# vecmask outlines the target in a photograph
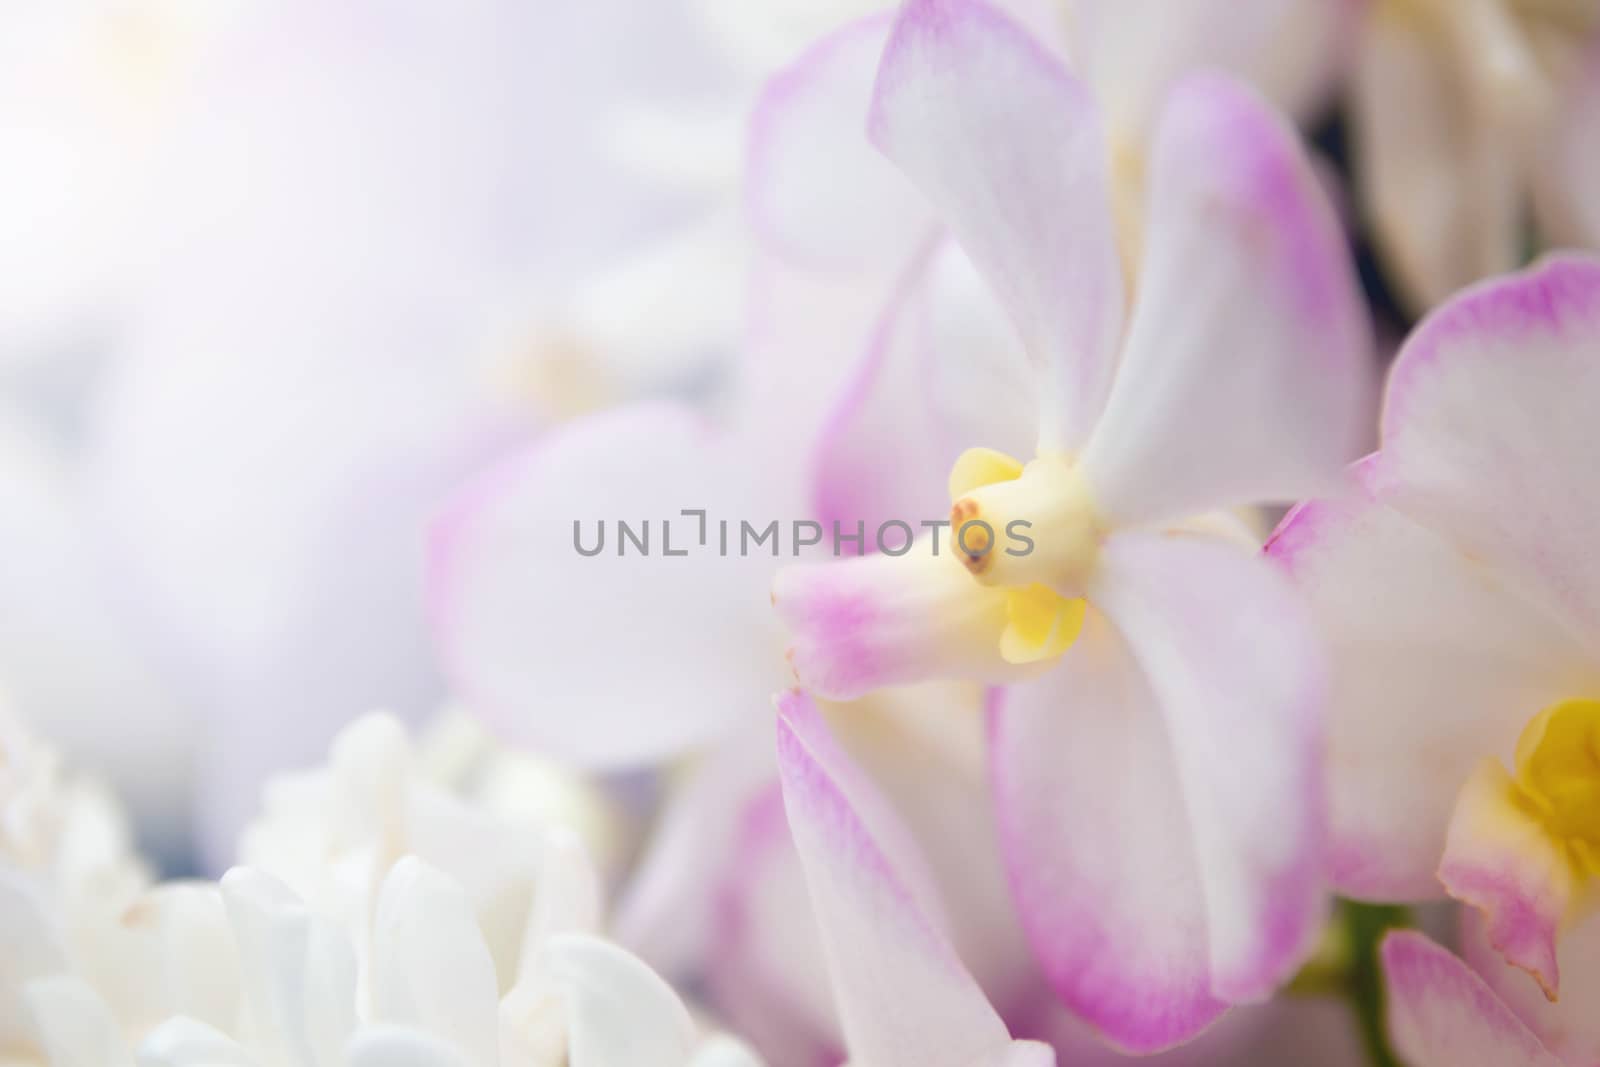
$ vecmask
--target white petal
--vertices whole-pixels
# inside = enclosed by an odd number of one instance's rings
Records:
[[[397,1026],[375,1025],[364,1027],[350,1042],[346,1054],[348,1067],[481,1067],[494,1061],[474,1061],[448,1042],[425,1032]]]
[[[355,959],[346,933],[330,920],[308,913],[303,903],[278,881],[250,868],[235,868],[222,876],[221,890],[238,946],[250,1039],[267,1054],[297,1067],[337,1067],[346,1040],[355,1027]]]
[[[566,998],[569,1014],[569,1067],[653,1067],[684,1062],[694,1042],[694,1026],[686,1008],[673,990],[643,962],[612,943],[583,934],[562,934],[551,939],[544,948],[543,968]]]
[[[255,1054],[224,1033],[207,1024],[180,1016],[163,1023],[150,1032],[139,1046],[136,1056],[139,1067],[265,1067]]]
[[[7,947],[0,957],[0,1042],[18,1043],[30,1036],[31,1028],[21,990],[31,980],[67,973],[69,969],[66,945],[59,927],[59,918],[47,904],[39,888],[14,869],[0,866],[0,943]]]
[[[402,1024],[419,1029],[461,1050],[468,1062],[492,1067],[498,1056],[498,989],[494,964],[465,892],[446,875],[409,856],[393,866],[380,891],[374,923],[371,987],[374,1020]]]
[[[81,977],[64,976],[36,979],[24,987],[24,997],[38,1030],[50,1067],[115,1067],[129,1062],[119,1025],[104,1000]]]

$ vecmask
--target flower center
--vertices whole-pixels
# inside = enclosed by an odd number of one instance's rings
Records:
[[[1547,708],[1529,722],[1518,741],[1515,759],[1515,777],[1519,798],[1554,838],[1563,842],[1582,871],[1591,875],[1600,874],[1600,700],[1569,700]]]
[[[1081,597],[1098,556],[1101,531],[1085,484],[1070,456],[1044,455],[1025,465],[1004,453],[982,448],[967,450],[957,461],[950,475],[952,546],[976,581],[986,586],[1007,588],[1007,626],[1001,638],[1001,654],[1010,663],[1030,663],[1059,656],[1079,637],[1088,608]]]

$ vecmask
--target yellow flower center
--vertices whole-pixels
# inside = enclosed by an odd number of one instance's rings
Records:
[[[1082,630],[1088,607],[1081,596],[1098,556],[1101,531],[1084,481],[1069,456],[1044,455],[1027,464],[992,449],[970,449],[958,459],[950,475],[952,550],[959,553],[968,570],[982,585],[1007,588],[1007,623],[999,648],[1004,659],[1012,663],[1031,663],[1059,656],[1071,646]]]
[[[1567,850],[1577,869],[1592,876],[1600,873],[1600,700],[1569,700],[1547,708],[1529,722],[1518,741],[1515,759],[1515,778],[1519,801]]]

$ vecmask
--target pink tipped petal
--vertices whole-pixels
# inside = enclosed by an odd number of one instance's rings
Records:
[[[491,718],[498,733],[585,765],[620,766],[661,758],[707,740],[759,707],[782,676],[781,640],[770,623],[764,596],[772,542],[740,557],[741,519],[760,529],[782,517],[748,501],[735,460],[690,412],[664,405],[612,412],[567,425],[503,464],[466,493],[435,529],[431,567],[433,623],[453,680],[475,709]],[[648,555],[620,537],[619,519],[637,536],[648,520]],[[728,555],[719,550],[721,520],[732,523]],[[701,520],[683,509],[708,509],[703,541]],[[596,548],[603,521],[605,540],[597,555],[581,555]]]
[[[900,864],[917,854],[910,849],[910,836],[872,786],[832,742],[810,697],[792,692],[779,700],[778,757],[786,811],[802,863],[851,1060],[879,1067],[966,1067],[1007,1047],[1007,1030],[926,909],[931,898],[920,871]]]
[[[1387,980],[1390,1036],[1401,1055],[1414,1067],[1563,1067],[1559,1061],[1512,1011],[1462,961],[1421,934],[1409,931],[1394,931],[1386,937],[1381,950]]]
[[[1323,735],[1327,670],[1313,628],[1288,583],[1262,560],[1229,544],[1194,536],[1129,532],[1105,545],[1102,572],[1090,596],[1121,628],[1163,714],[1196,852],[1207,923],[1211,992],[1229,1003],[1263,999],[1289,978],[1310,950],[1325,917]]]
[[[1509,759],[1524,725],[1544,707],[1586,689],[1587,655],[1548,616],[1441,538],[1363,493],[1358,499],[1306,503],[1290,514],[1269,543],[1267,552],[1290,576],[1303,595],[1331,652],[1332,684],[1328,769],[1333,882],[1346,893],[1376,899],[1425,899],[1441,895],[1436,873],[1459,790],[1485,754]],[[1379,456],[1362,464],[1363,481],[1383,462]]]
[[[1081,462],[1105,512],[1123,522],[1173,518],[1216,508],[1297,497],[1329,487],[1362,445],[1373,396],[1368,322],[1339,225],[1293,131],[1248,90],[1220,76],[1195,76],[1182,83],[1169,98],[1152,151],[1139,297],[1112,396]]]
[[[1384,443],[1378,491],[1384,500],[1442,536],[1591,641],[1600,633],[1600,554],[1594,551],[1595,530],[1600,529],[1600,495],[1577,489],[1589,485],[1600,462],[1600,435],[1595,434],[1592,399],[1600,393],[1600,258],[1571,255],[1548,258],[1525,271],[1474,287],[1430,316],[1403,347],[1391,374],[1382,424]]]
[[[1593,1008],[1600,999],[1600,923],[1592,916],[1563,932],[1557,947],[1561,973],[1561,997],[1551,1002],[1525,970],[1509,964],[1491,942],[1486,917],[1473,909],[1461,914],[1461,955],[1507,1005],[1537,1034],[1542,1042],[1567,1063],[1600,1064],[1600,1015]]]
[[[1510,963],[1528,972],[1553,1000],[1559,989],[1557,938],[1578,886],[1564,849],[1526,809],[1509,774],[1496,760],[1484,760],[1463,787],[1449,830],[1445,853],[1437,875],[1451,896],[1482,911],[1487,918],[1489,939]]]
[[[990,717],[992,771],[1001,841],[1018,908],[1035,954],[1061,1000],[1112,1044],[1131,1052],[1154,1052],[1194,1037],[1227,1008],[1210,990],[1205,904],[1178,773],[1156,699],[1119,635],[1103,617],[1091,614],[1078,641],[1047,675],[1000,690]]]
[[[910,253],[934,227],[926,205],[897,170],[874,151],[866,135],[866,123],[878,62],[893,19],[887,13],[856,21],[824,37],[768,82],[752,116],[746,179],[749,211],[757,235],[775,252],[802,264],[835,268],[894,261]]]
[[[1041,439],[1048,447],[1073,449],[1083,441],[1104,401],[1122,328],[1123,301],[1120,268],[1107,189],[1107,152],[1091,95],[1028,32],[982,0],[914,0],[902,9],[882,59],[870,121],[872,139],[923,191],[1004,303],[1043,382]]]
[[[906,555],[875,554],[868,557],[790,565],[779,571],[772,587],[772,605],[790,633],[789,660],[800,685],[827,699],[848,700],[882,687],[936,679],[1006,680],[1036,672],[1038,666],[1020,667],[1005,663],[1000,654],[1000,638],[1007,624],[1005,592],[976,584],[951,546],[948,528],[918,539]]]

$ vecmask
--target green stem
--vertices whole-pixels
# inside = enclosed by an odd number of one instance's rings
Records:
[[[1388,1043],[1382,970],[1378,950],[1385,932],[1390,929],[1410,925],[1411,916],[1405,907],[1365,904],[1341,899],[1338,906],[1338,920],[1348,939],[1349,953],[1344,992],[1356,1014],[1371,1067],[1402,1067]]]

